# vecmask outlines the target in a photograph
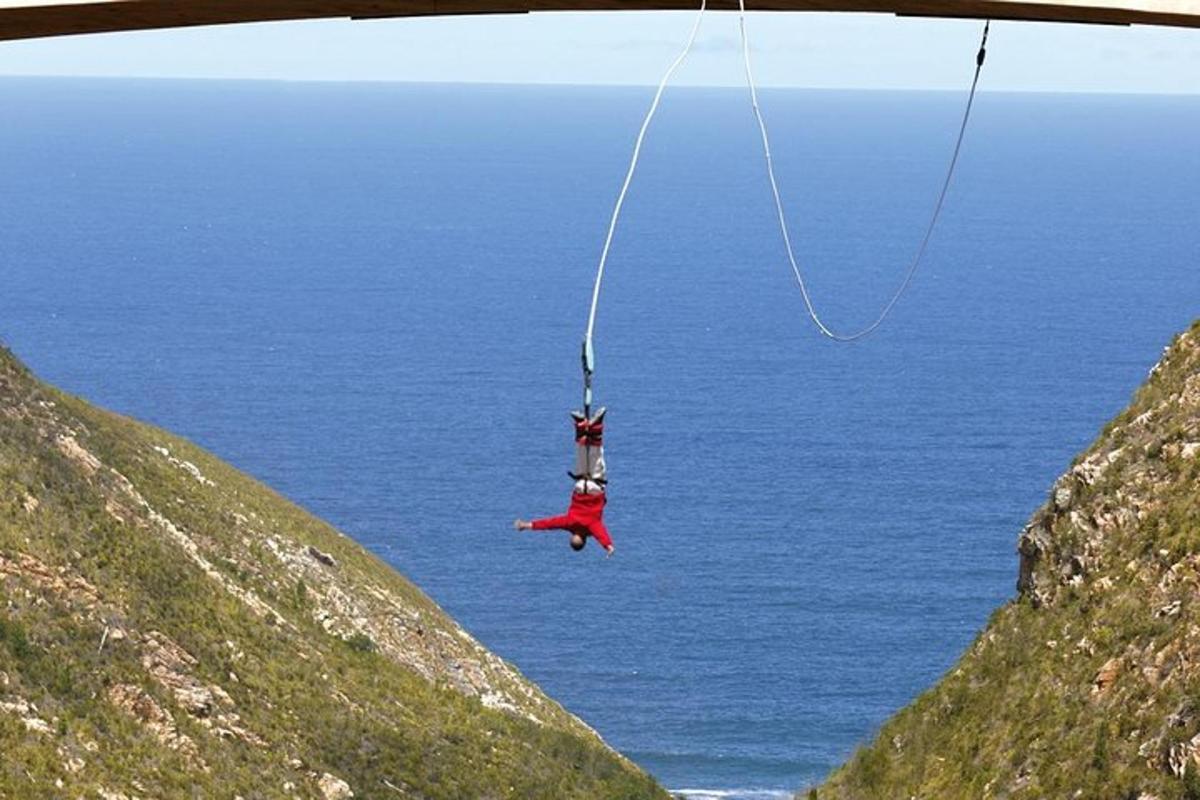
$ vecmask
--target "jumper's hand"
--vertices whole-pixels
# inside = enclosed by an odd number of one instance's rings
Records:
[[[516,519],[513,524],[514,529],[519,531],[532,530],[532,524],[526,520]]]
[[[606,559],[608,559],[612,557],[615,551],[615,547],[609,545],[606,549],[607,552]]]

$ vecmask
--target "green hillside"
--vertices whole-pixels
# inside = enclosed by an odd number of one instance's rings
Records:
[[[964,657],[938,684],[885,724],[873,744],[862,749],[821,788],[807,793],[825,800],[924,798],[1079,798],[1083,800],[1194,800],[1200,797],[1200,327],[1199,323],[1173,343],[1130,404],[1054,486],[1019,538],[1019,597],[998,610]]]
[[[197,447],[158,429],[98,409],[38,382],[8,351],[0,352],[0,798],[481,798],[665,798],[667,793],[506,663],[484,649],[411,584],[343,535]]]

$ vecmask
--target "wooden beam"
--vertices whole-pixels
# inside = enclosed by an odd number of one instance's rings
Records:
[[[88,0],[80,3],[69,0],[0,0],[0,40],[234,23],[329,18],[363,18],[570,11],[684,10],[697,8],[695,0]],[[755,11],[811,11],[874,12],[913,16],[1004,19],[1125,25],[1137,24],[1200,28],[1200,0],[750,0],[748,7]],[[736,10],[737,0],[709,0],[712,10]]]

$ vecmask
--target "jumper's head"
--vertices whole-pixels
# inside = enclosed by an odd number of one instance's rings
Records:
[[[580,551],[585,547],[585,538],[581,535],[577,533],[572,533],[570,540],[570,545],[573,550]]]

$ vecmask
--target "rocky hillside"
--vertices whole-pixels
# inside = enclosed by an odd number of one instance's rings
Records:
[[[407,581],[335,530],[198,448],[160,430],[95,408],[38,382],[11,354],[0,349],[0,757],[0,798],[320,798],[666,798],[662,790],[506,663],[483,648]]]
[[[1128,800],[1200,800],[1200,327],[1199,323],[1172,344],[1129,406],[1059,480],[1020,536],[1018,598],[998,610],[968,652],[942,681],[884,725],[877,739],[832,776],[827,785],[807,794],[825,799],[970,798],[1064,798]]]

